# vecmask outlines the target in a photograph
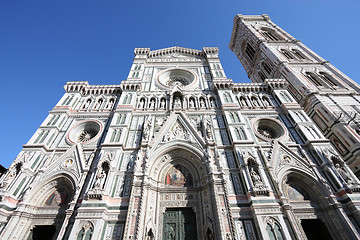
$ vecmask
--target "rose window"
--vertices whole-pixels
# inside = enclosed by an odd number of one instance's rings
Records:
[[[267,126],[259,126],[257,129],[258,132],[263,136],[271,139],[275,139],[276,137],[276,132],[271,128]]]
[[[167,85],[170,87],[178,86],[183,87],[181,86],[186,86],[188,83],[186,79],[182,77],[172,77],[167,81]]]
[[[287,132],[285,128],[281,122],[275,119],[267,118],[259,118],[254,121],[254,126],[253,126],[255,134],[261,139],[267,141],[276,139],[281,138],[287,136]]]
[[[177,86],[183,88],[188,88],[194,84],[197,80],[196,75],[192,70],[186,69],[181,69],[177,68],[175,69],[167,69],[159,72],[157,76],[157,86],[158,86],[165,89],[173,88]]]
[[[95,139],[100,135],[102,128],[102,124],[99,122],[95,120],[89,120],[81,122],[80,122],[71,128],[67,136],[67,140],[71,143],[86,143],[90,142]]]
[[[97,135],[97,131],[93,129],[87,129],[89,130],[85,130],[81,132],[78,138],[79,142],[86,142],[93,138]]]

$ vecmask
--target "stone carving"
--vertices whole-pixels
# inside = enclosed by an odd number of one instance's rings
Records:
[[[210,118],[206,118],[205,123],[204,122],[205,128],[206,136],[208,139],[212,139],[212,127],[211,120]]]
[[[106,180],[106,175],[107,175],[104,168],[101,166],[100,166],[97,172],[96,178],[95,182],[93,186],[93,189],[102,189],[104,184],[105,178]]]
[[[178,122],[176,122],[170,131],[164,136],[166,141],[169,141],[177,139],[182,139],[188,141],[190,141],[190,135],[188,131],[182,127],[180,123]]]
[[[16,176],[17,176],[18,172],[17,168],[14,166],[10,168],[8,174],[5,178],[0,184],[0,187],[5,188],[13,181]]]
[[[181,101],[180,97],[176,96],[175,98],[174,96],[174,108],[181,108],[182,106],[181,105]]]
[[[149,108],[150,109],[155,109],[155,99],[151,99],[150,101]]]
[[[217,107],[216,104],[215,100],[212,98],[211,97],[210,102],[212,107],[215,108]]]
[[[145,102],[144,99],[140,99],[140,101],[138,107],[139,109],[143,109],[144,107]]]
[[[258,173],[252,168],[251,167],[250,173],[253,184],[255,188],[259,188],[260,189],[264,187],[263,183]]]
[[[195,106],[194,99],[192,98],[190,98],[189,102],[190,108],[194,108]]]
[[[161,109],[165,109],[166,107],[166,103],[165,99],[162,99],[160,103],[160,107]]]
[[[201,108],[205,108],[205,102],[203,98],[200,98],[200,106]]]
[[[343,181],[349,185],[350,186],[354,185],[356,182],[352,179],[350,175],[344,168],[345,167],[341,167],[339,163],[336,163],[335,166],[336,170]]]
[[[152,123],[152,118],[150,117],[149,116],[147,120],[144,124],[143,137],[144,140],[147,140],[149,136]]]
[[[154,131],[155,133],[159,132],[160,129],[163,125],[165,121],[165,117],[157,117],[155,121]]]

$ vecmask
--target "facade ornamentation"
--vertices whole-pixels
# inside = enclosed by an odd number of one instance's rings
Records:
[[[340,101],[345,95],[350,104],[359,105],[352,100],[358,98],[359,86],[342,75],[327,62],[318,62],[316,55],[270,21],[269,16],[247,16],[237,15],[230,46],[246,69],[253,83],[235,83],[227,77],[219,59],[218,47],[206,47],[200,50],[177,47],[155,50],[136,48],[134,61],[127,78],[118,85],[91,85],[87,82],[67,82],[63,96],[0,180],[0,239],[30,239],[41,232],[47,239],[132,239],[136,240],[195,239],[205,240],[252,239],[310,239],[316,231],[324,233],[327,239],[359,239],[360,218],[359,209],[360,188],[359,181],[349,168],[355,169],[358,156],[358,133],[347,128],[348,123],[353,129],[357,115],[353,113],[336,113],[343,107],[337,106],[335,113],[320,100],[331,95],[336,100],[325,103]],[[328,94],[317,95],[323,89]]]

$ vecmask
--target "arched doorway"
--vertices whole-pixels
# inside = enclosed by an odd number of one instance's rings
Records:
[[[68,209],[70,201],[72,200],[74,193],[74,184],[67,176],[59,176],[47,182],[41,187],[33,190],[25,201],[36,206],[32,219],[28,235],[28,239],[40,240],[43,239],[51,239],[55,238],[60,230],[66,215],[66,210]]]
[[[291,213],[294,217],[294,225],[301,231],[296,234],[304,236],[308,239],[352,239],[346,233],[346,231],[340,233],[335,229],[345,229],[349,227],[346,218],[339,209],[329,208],[329,192],[326,186],[320,184],[309,176],[299,172],[291,172],[284,178],[282,188],[284,194],[291,208]]]
[[[197,154],[192,151],[182,148],[177,148],[162,154],[159,154],[149,167],[149,177],[148,181],[150,184],[147,194],[147,203],[145,217],[145,226],[144,233],[147,233],[150,229],[155,239],[206,239],[207,235],[211,236],[220,232],[217,214],[217,209],[215,200],[214,187],[212,183],[210,174],[204,160]]]

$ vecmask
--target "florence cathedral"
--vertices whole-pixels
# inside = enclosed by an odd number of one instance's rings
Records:
[[[238,14],[235,18],[229,46],[245,69],[252,83],[235,83],[227,77],[221,64],[218,47],[205,47],[201,50],[179,47],[173,47],[156,50],[136,47],[134,60],[127,78],[118,85],[90,85],[87,81],[67,82],[64,87],[65,93],[27,143],[0,180],[0,239],[56,239],[93,240],[97,239],[156,240],[247,240],[360,239],[360,183],[357,177],[360,173],[360,86],[329,63],[271,21],[268,15],[247,16]]]

